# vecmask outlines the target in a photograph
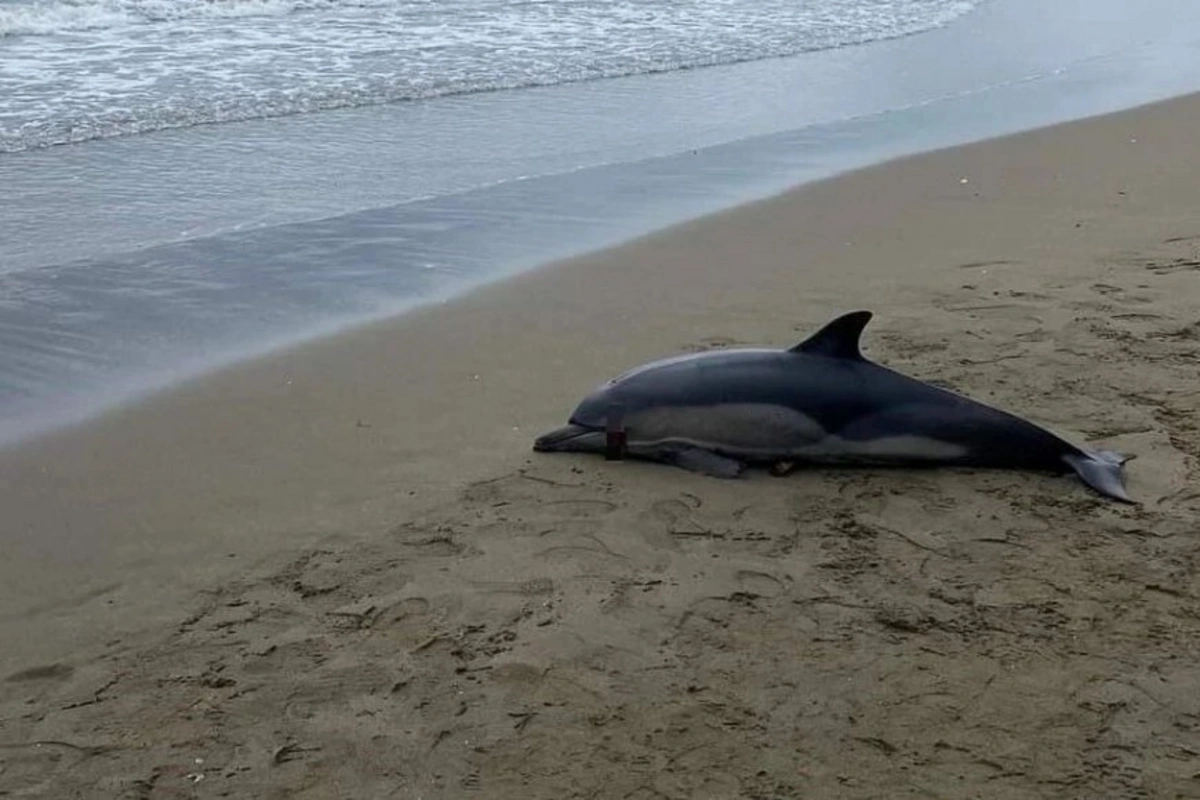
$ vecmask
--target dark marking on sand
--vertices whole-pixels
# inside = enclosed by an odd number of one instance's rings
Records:
[[[989,260],[983,261],[970,262],[958,265],[959,269],[979,268],[993,266],[1002,266],[1015,264],[1020,262],[1010,260]]]
[[[74,668],[68,665],[59,663],[32,667],[11,674],[5,678],[5,682],[23,682],[49,680],[64,680],[70,677],[74,672]]]

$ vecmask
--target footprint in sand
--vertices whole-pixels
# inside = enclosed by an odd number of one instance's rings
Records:
[[[543,597],[553,595],[556,587],[554,581],[549,578],[533,578],[523,581],[473,581],[473,585],[483,593],[510,594],[525,597]]]
[[[310,719],[320,713],[327,712],[332,703],[340,703],[374,695],[386,696],[396,683],[397,675],[392,669],[376,664],[366,663],[349,667],[326,669],[300,676],[290,693],[284,708],[285,716],[292,719]]]
[[[39,741],[0,748],[3,758],[0,762],[0,796],[33,797],[56,796],[46,791],[54,785],[56,778],[69,774],[83,762],[100,752],[100,748],[81,747],[64,741]]]
[[[689,495],[681,499],[676,498],[656,501],[651,504],[649,510],[649,515],[669,524],[676,524],[682,522],[690,522],[695,525],[693,521],[694,513],[701,507],[701,500],[693,495]]]
[[[425,558],[453,557],[462,555],[468,550],[467,546],[461,543],[456,536],[456,531],[448,526],[438,526],[431,528],[407,523],[393,527],[389,533],[414,556]]]
[[[597,499],[566,499],[550,501],[543,504],[543,508],[551,515],[572,518],[582,517],[587,518],[603,516],[612,513],[619,508],[618,504],[610,501]]]
[[[790,590],[793,581],[789,575],[778,576],[757,570],[738,570],[734,577],[741,592],[758,597],[777,598]]]

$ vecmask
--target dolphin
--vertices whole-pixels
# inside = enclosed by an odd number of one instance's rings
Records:
[[[1083,449],[1030,422],[950,391],[927,384],[867,360],[860,351],[861,333],[873,315],[867,310],[842,315],[790,349],[740,348],[681,355],[643,364],[599,386],[576,407],[567,425],[537,437],[534,451],[607,453],[610,458],[630,457],[666,463],[704,474],[733,478],[751,464],[771,465],[776,474],[786,473],[799,464],[909,466],[954,465],[1074,473],[1099,494],[1130,503],[1121,471],[1128,458],[1117,453]]]

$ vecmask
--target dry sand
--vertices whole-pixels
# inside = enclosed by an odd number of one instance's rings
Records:
[[[1053,798],[1200,797],[1200,583],[1197,550],[1200,365],[1200,98],[1192,98],[901,161],[805,188],[488,288],[453,303],[236,368],[0,457],[5,559],[0,569],[0,795],[46,797],[330,797],[645,798],[922,797]],[[615,371],[656,355],[742,343],[790,345],[841,310],[874,309],[865,345],[875,360],[1008,408],[1078,440],[1129,451],[1133,508],[1099,499],[1073,478],[993,471],[819,471],[725,482],[654,465],[528,452],[533,434],[560,423],[582,393]]]

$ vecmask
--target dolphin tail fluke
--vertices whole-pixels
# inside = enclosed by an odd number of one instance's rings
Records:
[[[1073,454],[1068,455],[1063,458],[1086,484],[1101,494],[1124,502],[1133,503],[1125,488],[1122,467],[1129,458],[1113,451],[1082,451],[1079,455]]]

